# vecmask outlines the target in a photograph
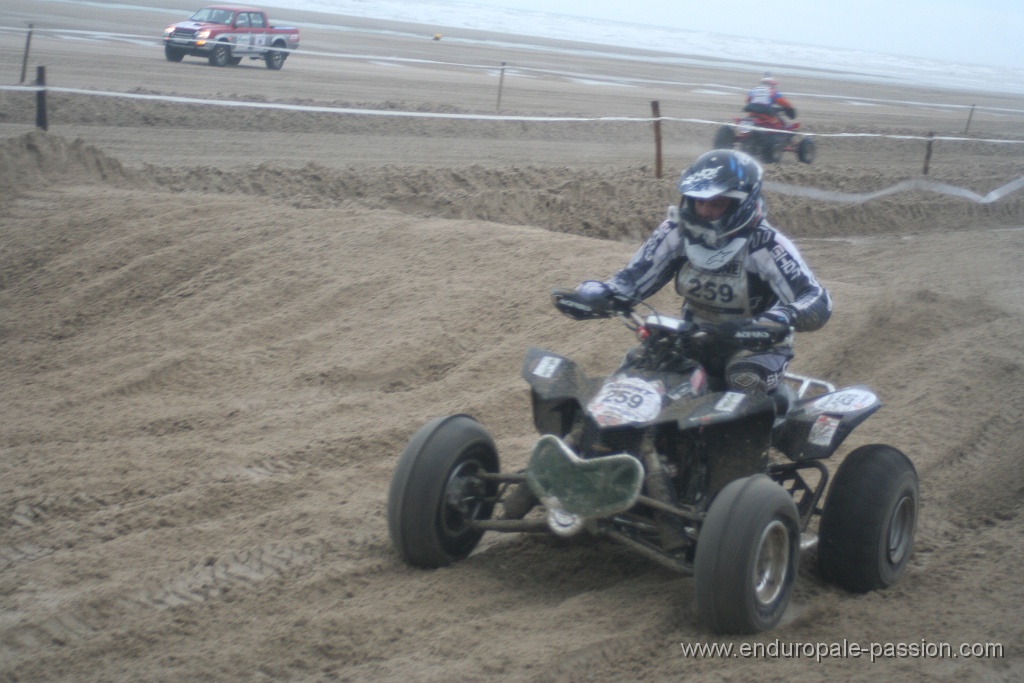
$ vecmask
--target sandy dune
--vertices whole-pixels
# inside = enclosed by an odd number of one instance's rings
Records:
[[[543,346],[580,358],[595,375],[613,368],[631,335],[615,322],[575,323],[550,308],[548,290],[614,272],[662,217],[680,168],[708,146],[715,128],[693,123],[666,124],[665,178],[654,178],[650,124],[560,124],[417,120],[239,110],[51,94],[50,132],[33,131],[33,95],[3,92],[0,103],[0,679],[12,681],[456,681],[1019,680],[1024,677],[1021,566],[1024,562],[1024,470],[1020,467],[1024,397],[1024,191],[987,205],[919,190],[850,206],[769,193],[771,215],[792,235],[835,298],[836,314],[824,330],[799,337],[795,371],[876,389],[886,406],[848,439],[840,456],[862,443],[887,442],[910,454],[921,476],[922,508],[916,551],[904,581],[889,590],[855,597],[822,582],[805,556],[792,607],[780,628],[753,638],[711,638],[695,617],[692,583],[610,544],[490,535],[466,562],[438,571],[413,570],[396,559],[386,531],[386,493],[395,459],[412,433],[432,416],[468,411],[492,432],[507,467],[521,466],[534,439],[519,361],[528,346]],[[168,64],[156,43],[66,41],[40,35],[33,40],[33,63],[47,64],[49,83],[67,87],[383,109],[494,113],[495,74],[478,70],[296,55],[277,73],[255,63],[219,70],[194,59]],[[645,117],[652,99],[669,115],[725,121],[735,112],[737,95],[681,83],[748,84],[750,73],[704,70],[430,41],[431,26],[422,39],[304,29],[305,49],[481,64],[502,62],[600,75],[633,72],[668,84],[624,88],[548,75],[508,79],[507,114]],[[877,190],[921,175],[924,142],[883,138],[822,138],[813,166],[788,158],[768,170],[771,181],[850,193]],[[999,643],[999,658],[686,659],[680,642],[773,642],[790,643]],[[807,97],[797,103],[808,131],[961,135],[964,110],[882,104],[858,106]],[[980,142],[937,142],[928,178],[984,194],[1024,175],[1024,147]],[[154,34],[180,15],[30,2],[0,9],[0,21]],[[973,93],[908,92],[826,78],[783,83],[794,91],[1024,109],[1023,101]],[[1020,140],[1020,115],[977,111],[970,137]],[[23,38],[7,35],[0,51],[5,82],[17,81]],[[671,311],[675,296],[665,291],[655,303]],[[327,25],[337,18],[288,15]]]

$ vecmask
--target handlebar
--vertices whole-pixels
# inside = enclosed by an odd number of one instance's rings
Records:
[[[617,316],[623,318],[627,325],[645,339],[656,333],[705,342],[722,342],[753,350],[762,350],[785,341],[792,332],[792,328],[782,324],[756,323],[752,321],[727,321],[719,323],[697,323],[661,315],[645,302],[608,290],[604,297],[583,297],[576,290],[559,288],[552,291],[552,301],[559,311],[575,320],[585,320],[609,318]],[[645,319],[635,312],[637,305],[649,309],[650,313]]]

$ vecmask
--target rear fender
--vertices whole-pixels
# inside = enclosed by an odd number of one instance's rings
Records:
[[[787,415],[784,423],[777,429],[774,441],[776,447],[792,460],[798,461],[829,458],[853,430],[883,405],[875,394],[867,386],[857,385],[797,402]]]

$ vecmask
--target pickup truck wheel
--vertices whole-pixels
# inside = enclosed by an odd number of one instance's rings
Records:
[[[266,67],[271,70],[280,70],[284,63],[287,53],[275,49],[271,49],[266,53],[265,60]]]
[[[165,46],[165,54],[167,61],[174,62],[181,62],[185,56],[185,52],[181,49],[172,47],[168,45],[169,46]]]
[[[228,64],[231,66],[235,66],[239,65],[242,61],[242,57],[233,57],[229,59]]]
[[[213,66],[222,67],[228,65],[232,59],[229,45],[227,43],[215,45],[208,59],[210,65]]]

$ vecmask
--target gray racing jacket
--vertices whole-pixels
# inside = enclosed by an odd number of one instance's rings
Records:
[[[684,298],[683,318],[711,322],[764,316],[789,323],[796,331],[812,331],[822,328],[831,316],[832,304],[828,291],[820,285],[793,242],[762,218],[746,238],[736,238],[722,250],[714,253],[698,245],[687,244],[675,213],[671,213],[638,250],[627,265],[606,283],[621,294],[643,300],[655,294],[674,278],[677,292]]]

